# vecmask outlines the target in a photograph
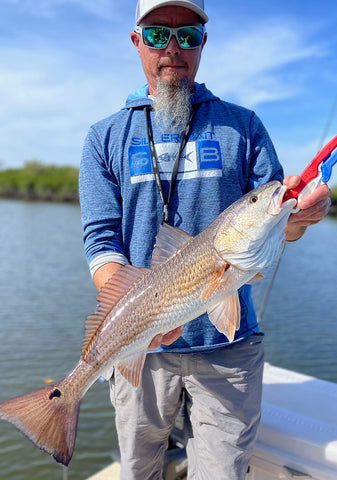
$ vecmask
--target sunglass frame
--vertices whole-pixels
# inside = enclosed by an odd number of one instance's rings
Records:
[[[143,43],[146,47],[158,50],[166,48],[174,35],[180,47],[180,48],[188,50],[199,48],[202,43],[205,33],[205,27],[202,25],[189,25],[178,27],[170,27],[163,25],[149,25],[145,26],[141,25],[137,25],[134,30],[136,33],[140,34]],[[165,45],[159,47],[148,45],[150,44],[145,43],[144,38],[144,30],[150,28],[159,28],[169,30],[169,36]],[[198,31],[201,35],[200,43],[195,46],[186,46],[188,47],[182,45],[179,39],[178,32],[187,28],[191,28]]]

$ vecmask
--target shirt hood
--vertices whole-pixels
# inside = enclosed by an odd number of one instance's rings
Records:
[[[150,105],[153,103],[152,99],[148,95],[148,85],[146,84],[127,97],[126,103],[124,108],[126,109],[144,107],[142,106]],[[204,102],[211,101],[219,100],[219,97],[217,97],[210,91],[206,88],[205,84],[200,84],[195,82],[194,86],[196,91],[191,95],[191,100],[192,104],[196,104]]]

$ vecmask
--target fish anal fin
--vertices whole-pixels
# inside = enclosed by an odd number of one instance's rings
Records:
[[[38,447],[54,457],[57,462],[68,465],[72,457],[76,435],[78,416],[79,412],[80,400],[75,398],[71,400],[65,396],[65,391],[61,381],[55,384],[49,385],[41,389],[20,396],[4,402],[0,404],[0,419],[5,420],[11,423],[24,434]]]
[[[232,342],[236,331],[240,327],[241,311],[239,297],[237,292],[233,294],[225,297],[220,303],[215,305],[207,312],[210,320],[220,333],[225,334],[229,341]]]
[[[156,237],[156,241],[152,256],[151,267],[152,268],[164,262],[173,255],[193,237],[182,230],[176,227],[171,226],[167,224],[160,225],[160,227]]]
[[[204,301],[208,299],[211,295],[219,286],[224,286],[227,281],[227,276],[225,275],[227,271],[230,267],[230,264],[226,263],[227,264],[222,264],[218,270],[214,273],[211,279],[207,284],[203,290],[201,294],[201,300]]]
[[[117,367],[119,371],[128,381],[132,385],[136,388],[139,386],[140,378],[141,373],[143,368],[147,352],[146,350],[141,352],[134,355],[128,357],[122,361],[117,363]]]
[[[102,324],[111,310],[118,302],[130,289],[134,284],[141,280],[144,276],[150,272],[150,269],[140,268],[128,265],[122,267],[107,281],[98,294],[96,298],[97,302],[98,302],[96,312],[93,314],[88,316],[85,322],[85,332],[82,344],[82,355],[84,360],[98,334]]]

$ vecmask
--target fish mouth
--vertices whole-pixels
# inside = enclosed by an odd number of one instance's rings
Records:
[[[284,201],[284,197],[287,190],[287,186],[279,184],[281,185],[277,186],[272,196],[268,209],[268,213],[274,216],[280,215],[281,214],[285,215],[289,212],[296,209],[297,204],[297,200],[293,198],[286,201]]]

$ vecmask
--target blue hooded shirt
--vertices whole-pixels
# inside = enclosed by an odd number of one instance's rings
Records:
[[[144,107],[153,105],[147,94],[148,89],[146,85],[128,97],[124,108],[91,127],[85,141],[81,163],[79,187],[84,234],[85,254],[92,273],[103,264],[112,261],[124,264],[129,263],[138,267],[149,267],[156,236],[162,219],[163,204],[153,174],[144,113]],[[224,209],[253,188],[272,180],[282,181],[283,172],[270,139],[263,125],[254,112],[221,100],[215,96],[202,84],[195,83],[195,91],[190,97],[196,111],[187,143],[180,158],[177,180],[169,206],[169,224],[180,228],[191,235],[196,235],[212,222]],[[183,335],[170,346],[161,346],[159,350],[183,353],[217,348],[229,342],[227,338],[215,329],[205,314],[184,326]],[[151,124],[164,196],[168,197],[172,168],[179,150],[182,135],[165,130],[163,126],[158,126],[151,111]],[[239,340],[259,330],[250,293],[250,287],[245,285],[239,291],[241,307],[241,325],[235,336],[235,340]]]

